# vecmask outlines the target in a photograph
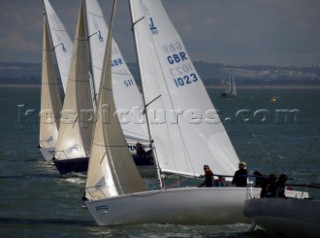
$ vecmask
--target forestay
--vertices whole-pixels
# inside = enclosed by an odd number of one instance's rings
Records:
[[[215,173],[220,174],[233,175],[239,161],[229,138],[209,97],[201,79],[194,66],[179,35],[171,22],[159,0],[130,0],[132,17],[143,90],[149,118],[151,134],[155,144],[155,150],[161,170],[169,172],[190,175],[198,175],[203,173],[202,166],[206,164],[210,165]]]
[[[142,96],[130,71],[124,59],[116,42],[112,38],[112,57],[111,61],[112,71],[112,86],[114,91],[115,103],[122,129],[128,143],[147,142],[148,140],[146,124],[141,122],[145,121],[144,116],[142,113],[144,107],[143,104]],[[108,28],[103,15],[101,8],[96,0],[86,0],[85,3],[86,8],[87,26],[88,30],[91,59],[93,76],[94,80],[95,92],[98,92],[100,84],[106,43],[106,37],[108,34]],[[140,118],[136,117],[140,113]]]

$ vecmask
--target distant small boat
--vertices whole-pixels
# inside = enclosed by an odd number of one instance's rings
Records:
[[[233,76],[232,72],[231,72],[229,80],[228,85],[224,93],[221,94],[221,97],[224,98],[229,98],[236,97],[237,93],[235,82],[234,76]]]

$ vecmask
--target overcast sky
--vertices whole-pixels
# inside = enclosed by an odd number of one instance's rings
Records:
[[[181,36],[193,61],[204,61],[216,63],[239,65],[247,65],[310,66],[315,62],[320,63],[320,0],[163,0],[163,4]],[[42,19],[43,5],[41,0],[0,0],[0,62],[41,62],[42,32]],[[114,37],[118,44],[126,61],[135,62],[135,56],[130,21],[128,0],[118,0],[115,24]],[[80,0],[50,0],[52,5],[64,24],[73,40],[75,29]],[[109,19],[111,0],[99,0],[106,18]]]

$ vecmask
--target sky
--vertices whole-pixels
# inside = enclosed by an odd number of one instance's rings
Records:
[[[320,62],[320,0],[162,0],[164,7],[184,42],[189,54],[193,61],[201,61],[237,65],[269,65],[306,67]],[[26,62],[41,63],[42,41],[43,7],[42,0],[0,0],[0,62]],[[113,35],[119,46],[124,57],[127,62],[135,62],[136,58],[131,27],[128,0],[118,0],[114,31]],[[64,24],[72,39],[74,39],[75,30],[80,0],[50,0],[53,7]],[[98,0],[108,21],[111,8],[111,0]]]

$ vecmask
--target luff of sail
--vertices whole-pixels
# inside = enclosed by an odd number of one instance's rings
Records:
[[[52,57],[52,49],[50,44],[46,17],[44,17],[43,32],[43,44],[42,67],[42,73],[41,96],[40,128],[39,147],[41,152],[46,160],[50,160],[52,159],[58,135],[59,122],[60,114],[62,107],[58,85],[57,81],[55,77],[54,68]]]
[[[67,88],[64,101],[63,109],[61,115],[61,120],[58,139],[54,158],[54,162],[59,171],[58,165],[59,161],[64,161],[64,160],[72,162],[72,159],[85,159],[87,164],[88,158],[88,152],[90,149],[92,129],[93,119],[93,104],[92,104],[87,61],[86,44],[86,40],[84,26],[83,5],[81,4],[79,13],[74,45],[69,73]],[[84,168],[84,172],[88,168]]]
[[[160,167],[163,171],[189,175],[198,175],[203,173],[202,168],[203,164],[209,164],[213,169],[214,173],[221,174],[233,175],[239,161],[236,153],[203,84],[201,79],[194,66],[179,35],[171,22],[159,0],[150,1],[144,0],[136,1],[130,0],[132,17],[143,90],[148,112],[151,133],[153,138]],[[152,120],[155,116],[157,113],[157,120]]]
[[[98,99],[98,103],[95,118],[96,121],[94,130],[86,185],[86,197],[91,200],[101,199],[144,190],[144,186],[141,178],[129,151],[117,116],[112,116],[116,110],[114,100],[111,76],[111,49],[112,29],[116,0],[113,7],[111,20],[103,66],[102,75]]]
[[[121,127],[128,143],[135,144],[138,142],[149,142],[147,132],[144,115],[140,113],[142,117],[138,119],[145,122],[143,123],[133,119],[133,111],[137,110],[141,113],[144,107],[141,93],[139,91],[136,83],[127,65],[115,40],[112,38],[112,86],[115,92],[114,97],[115,105],[119,113],[118,116],[126,116],[122,124],[121,122]],[[95,91],[98,92],[100,84],[106,43],[106,37],[108,34],[108,28],[103,16],[101,8],[96,0],[86,0],[85,5],[89,39],[93,77],[94,79]]]

